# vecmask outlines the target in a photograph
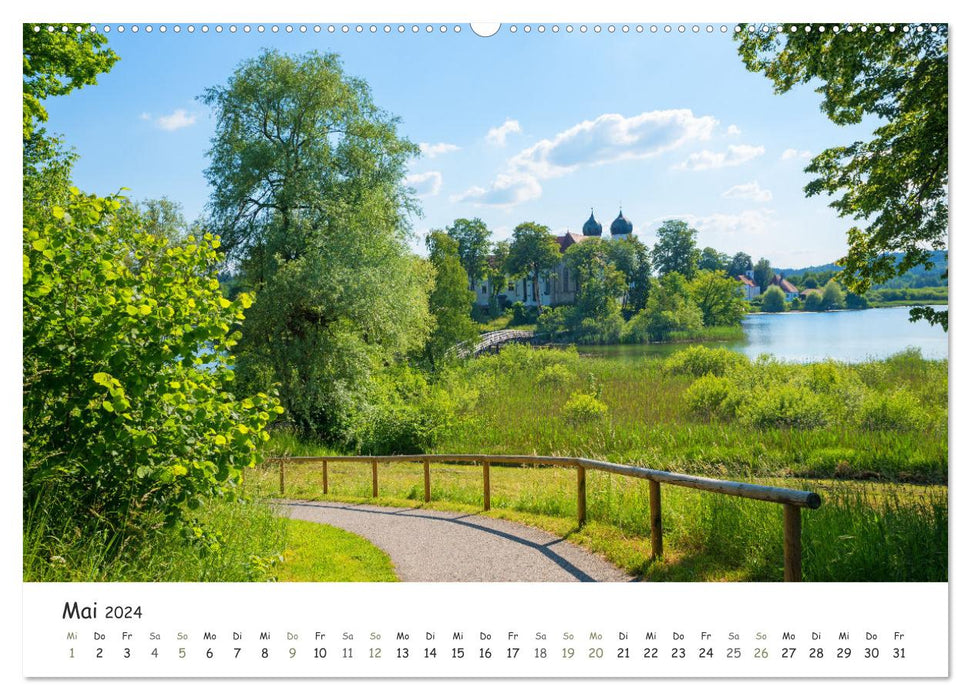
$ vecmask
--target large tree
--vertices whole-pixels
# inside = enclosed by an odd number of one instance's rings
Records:
[[[745,274],[753,269],[753,263],[750,255],[740,251],[733,256],[728,266],[728,275],[734,277]]]
[[[266,49],[259,56],[242,62],[225,85],[206,89],[200,99],[215,112],[216,127],[209,154],[211,161],[206,173],[212,191],[209,207],[212,229],[220,235],[229,256],[246,264],[256,284],[262,284],[279,260],[295,260],[306,252],[313,238],[351,235],[352,223],[367,220],[369,226],[400,236],[407,230],[408,215],[418,209],[404,181],[407,160],[420,152],[417,146],[397,134],[398,120],[374,105],[367,83],[344,73],[337,55],[312,52],[295,57]]]
[[[763,290],[767,289],[774,275],[774,273],[769,260],[763,257],[755,265],[753,269],[753,280],[758,287]]]
[[[837,262],[844,267],[839,276],[850,289],[860,295],[873,284],[883,282],[920,264],[930,270],[932,250],[946,249],[948,231],[948,26],[940,23],[933,32],[929,26],[894,26],[895,31],[861,31],[864,27],[840,27],[840,31],[761,31],[761,26],[739,32],[739,52],[748,70],[764,73],[773,83],[777,93],[785,93],[797,85],[812,83],[822,98],[822,110],[835,124],[858,124],[866,117],[878,120],[871,139],[828,148],[814,158],[805,171],[817,176],[805,186],[806,195],[837,195],[831,204],[841,216],[862,222],[847,231],[849,253]],[[947,328],[947,312],[923,307],[911,310],[911,319],[925,318]]]
[[[698,265],[699,269],[715,271],[727,269],[732,259],[726,254],[722,253],[711,247],[705,247],[700,254]]]
[[[622,302],[624,314],[629,317],[644,307],[650,289],[651,271],[650,252],[646,245],[636,237],[622,239],[609,240],[608,256],[615,268],[624,275],[626,282]]]
[[[469,310],[475,299],[475,294],[468,289],[466,272],[461,263],[458,242],[443,231],[433,230],[426,236],[426,245],[429,251],[429,259],[435,271],[435,282],[429,298],[429,309],[434,319],[434,326],[424,348],[424,359],[430,369],[435,370],[448,358],[456,345],[473,341],[478,336],[476,326],[469,314]]]
[[[217,121],[206,173],[213,190],[209,206],[212,223],[251,286],[260,291],[243,327],[237,373],[246,385],[257,388],[278,384],[290,418],[302,432],[333,441],[354,442],[376,395],[377,375],[389,364],[423,347],[431,326],[427,298],[434,280],[431,266],[408,251],[408,215],[416,209],[404,179],[406,162],[419,149],[397,133],[398,120],[374,105],[366,82],[345,75],[336,55],[313,52],[298,56],[266,51],[241,63],[224,86],[207,89],[201,99],[214,109]]]
[[[541,308],[539,286],[540,277],[552,271],[561,258],[559,245],[547,226],[532,222],[523,222],[515,227],[512,241],[506,263],[506,270],[512,277],[531,277],[534,299],[539,310]]]
[[[738,282],[719,271],[701,270],[689,284],[689,289],[693,300],[701,311],[705,326],[734,326],[739,324],[747,311],[747,305]]]
[[[468,278],[468,287],[473,290],[475,284],[486,277],[488,269],[488,259],[491,245],[490,240],[492,233],[481,219],[477,218],[471,219],[460,218],[455,220],[452,225],[446,228],[446,234],[457,242],[457,253]]]
[[[652,260],[654,268],[659,275],[675,272],[680,273],[685,279],[692,279],[698,268],[699,251],[696,244],[697,231],[681,220],[669,220],[664,222],[658,230],[657,235],[658,240],[652,251]]]

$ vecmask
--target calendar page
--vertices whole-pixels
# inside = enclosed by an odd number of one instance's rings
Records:
[[[893,695],[890,679],[921,679],[943,693],[953,690],[950,557],[950,165],[951,23],[926,9],[818,18],[812,8],[715,10],[700,20],[612,4],[549,15],[415,8],[232,12],[172,16],[167,9],[23,16],[22,288],[22,680],[43,693],[117,678],[138,693],[147,679],[325,679],[352,690],[369,679],[439,679],[462,693],[472,679],[668,679],[674,691],[692,679],[773,679],[815,693],[794,679],[871,679]]]

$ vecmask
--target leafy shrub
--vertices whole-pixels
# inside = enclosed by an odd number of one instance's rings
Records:
[[[789,384],[783,384],[769,387],[764,391],[754,393],[739,405],[738,412],[744,420],[755,427],[766,428],[785,427],[807,429],[825,426],[830,422],[829,410],[822,398],[807,388]]]
[[[694,413],[709,417],[731,417],[742,400],[742,396],[733,382],[727,378],[710,374],[706,374],[693,382],[685,393],[685,400],[690,410]]]
[[[908,431],[922,428],[928,422],[928,417],[915,396],[906,389],[901,388],[891,393],[871,393],[864,398],[859,413],[860,426],[867,430]]]
[[[560,386],[566,384],[575,379],[575,375],[564,365],[560,363],[554,363],[543,368],[537,376],[537,383],[541,385],[556,386]]]
[[[723,376],[731,370],[748,366],[748,361],[745,356],[722,348],[710,348],[700,345],[694,345],[670,356],[665,363],[665,370],[672,374],[700,377],[706,374],[711,374],[717,376]]]
[[[270,438],[264,430],[272,415],[282,411],[276,399],[262,393],[240,400],[233,392],[233,359],[229,354],[240,335],[234,330],[252,299],[243,293],[233,303],[222,297],[214,270],[219,262],[219,240],[208,234],[173,245],[148,233],[134,209],[122,206],[123,199],[86,196],[74,189],[65,205],[37,213],[25,220],[23,269],[24,503],[55,494],[57,503],[99,528],[114,532],[133,527],[144,515],[154,521],[160,512],[170,524],[185,517],[184,508],[198,507],[203,498],[225,492],[240,480],[244,468],[252,465],[258,444]]]
[[[823,298],[821,293],[818,290],[814,290],[806,295],[804,305],[807,312],[816,312],[823,311]]]
[[[538,318],[538,312],[536,306],[528,306],[521,301],[516,301],[512,306],[512,319],[509,326],[518,326],[536,323]]]
[[[607,415],[608,409],[607,405],[592,395],[578,392],[574,392],[568,401],[563,405],[563,411],[569,421],[575,424],[589,422],[600,419]]]
[[[775,285],[770,285],[763,295],[760,309],[764,312],[768,312],[772,313],[785,311],[785,294],[782,289]]]

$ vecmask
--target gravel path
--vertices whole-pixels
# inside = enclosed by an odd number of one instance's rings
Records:
[[[291,518],[329,524],[364,537],[389,555],[401,581],[464,581],[469,582],[502,581],[524,582],[539,581],[629,581],[633,578],[595,554],[539,529],[489,517],[412,508],[397,508],[330,502],[304,501],[279,501],[279,506]]]

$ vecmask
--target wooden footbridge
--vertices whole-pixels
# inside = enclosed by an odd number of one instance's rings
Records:
[[[496,352],[504,345],[510,343],[530,343],[536,333],[531,330],[502,330],[483,333],[475,344],[462,344],[456,348],[460,357],[475,357],[487,352]]]

